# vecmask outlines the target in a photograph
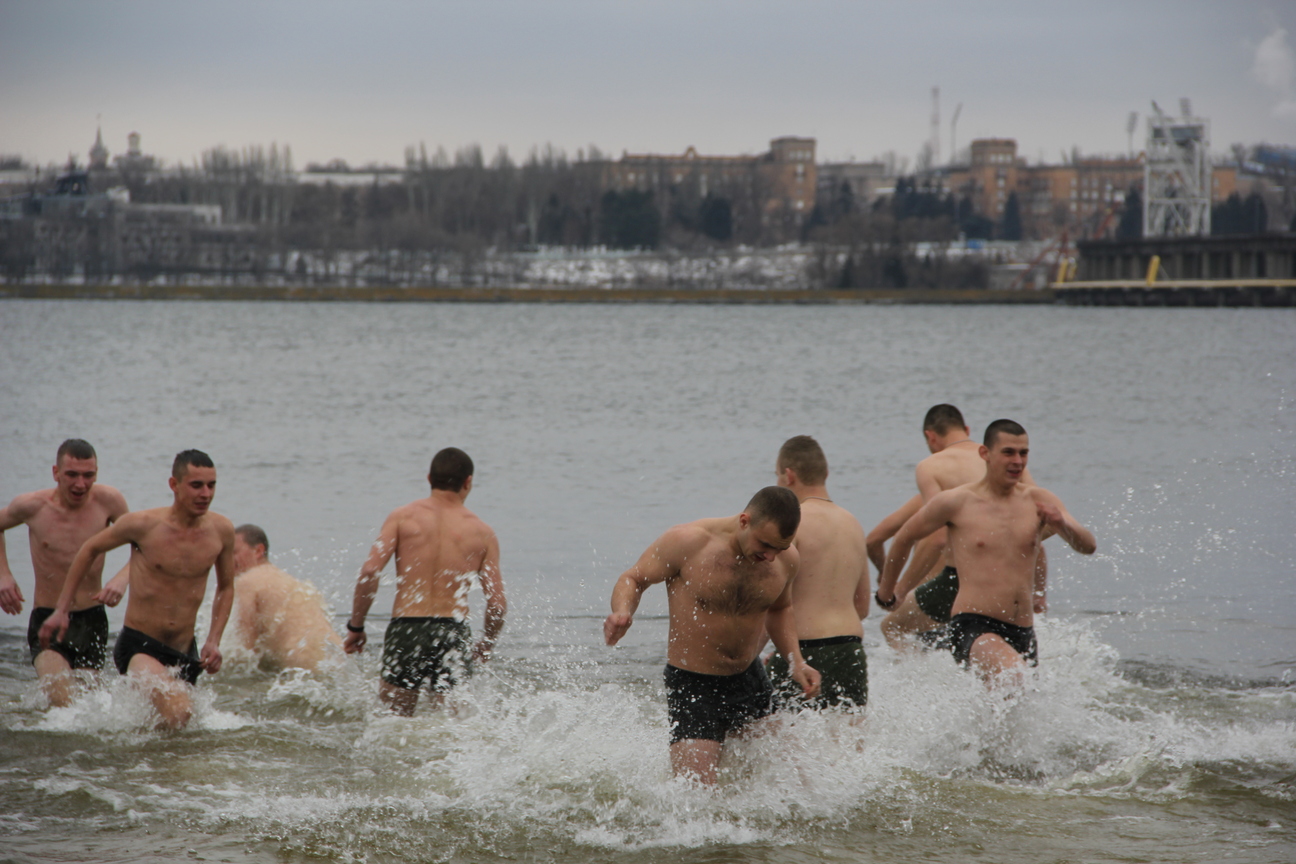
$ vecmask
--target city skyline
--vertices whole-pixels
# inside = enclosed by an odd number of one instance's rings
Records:
[[[480,144],[488,159],[503,145],[517,161],[548,143],[572,155],[592,144],[614,158],[624,152],[758,153],[775,136],[816,137],[821,161],[869,160],[890,151],[912,164],[931,134],[931,87],[941,87],[941,162],[948,160],[957,105],[957,148],[983,137],[1015,138],[1030,161],[1058,161],[1062,152],[1124,154],[1129,113],[1148,114],[1152,100],[1176,114],[1182,96],[1211,124],[1213,150],[1226,153],[1232,143],[1296,144],[1296,6],[1267,0],[1243,3],[1176,2],[1059,4],[823,3],[748,2],[619,4],[569,1],[544,3],[270,3],[174,4],[143,0],[100,3],[0,1],[0,151],[40,164],[85,158],[98,126],[113,155],[124,152],[127,133],[141,133],[144,151],[171,163],[190,164],[210,147],[290,146],[297,166],[340,158],[352,164],[401,164],[405,147],[425,143],[430,151]],[[1132,142],[1140,150],[1146,127],[1141,122]]]

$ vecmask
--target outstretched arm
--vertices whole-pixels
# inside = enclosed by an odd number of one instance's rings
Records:
[[[604,622],[605,643],[610,646],[616,645],[630,627],[644,591],[651,585],[663,582],[679,573],[685,554],[684,526],[678,526],[669,530],[648,547],[637,562],[620,576],[614,586],[611,601],[611,613]]]
[[[365,620],[379,587],[379,575],[396,550],[399,527],[399,519],[394,512],[387,518],[360,571],[355,590],[352,611],[347,627],[344,649],[345,653],[360,653],[368,640],[363,631]]]
[[[885,568],[879,582],[877,599],[884,608],[890,608],[896,602],[895,586],[914,545],[918,540],[931,534],[946,524],[952,516],[959,492],[955,489],[938,494],[926,504],[897,532],[886,560]]]
[[[484,637],[474,646],[473,659],[483,661],[489,658],[497,638],[503,628],[507,607],[499,564],[499,548],[496,536],[492,532],[481,569],[481,582],[485,599]]]
[[[885,518],[869,532],[866,538],[866,546],[868,557],[880,575],[885,566],[885,542],[894,536],[901,526],[921,508],[923,500],[921,495],[915,495],[899,508]]]

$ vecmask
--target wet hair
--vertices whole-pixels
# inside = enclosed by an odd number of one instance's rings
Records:
[[[779,450],[777,461],[780,468],[789,468],[796,472],[798,479],[809,485],[819,485],[826,481],[828,474],[828,464],[821,446],[809,435],[798,435],[787,440]]]
[[[924,418],[923,425],[923,431],[931,431],[938,435],[943,436],[953,428],[964,429],[967,425],[960,411],[953,405],[942,403],[930,408]]]
[[[777,486],[767,486],[756,493],[749,502],[744,511],[749,515],[752,524],[759,524],[771,520],[776,522],[782,538],[791,538],[798,528],[801,516],[800,504],[795,494],[786,488]]]
[[[92,445],[81,439],[70,438],[61,443],[57,451],[56,458],[56,464],[60,464],[65,456],[82,460],[98,458]]]
[[[182,479],[190,466],[196,467],[215,468],[214,463],[210,457],[202,451],[194,449],[183,450],[175,456],[172,468],[172,476],[178,480]]]
[[[982,443],[988,448],[993,448],[997,438],[1001,434],[1005,434],[1017,436],[1023,436],[1027,434],[1025,429],[1019,424],[1009,419],[999,419],[992,422],[986,429]]]
[[[240,536],[249,547],[254,547],[258,545],[263,546],[266,554],[269,552],[269,545],[268,538],[264,530],[258,526],[249,523],[237,527],[235,530],[236,535]]]
[[[470,457],[463,451],[453,446],[441,450],[432,458],[428,478],[432,489],[437,489],[457,492],[461,490],[468,479],[474,472],[474,466]]]

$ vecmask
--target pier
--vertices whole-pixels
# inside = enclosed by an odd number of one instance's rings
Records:
[[[1077,281],[1060,281],[1049,285],[1057,301],[1070,305],[1212,307],[1292,307],[1296,298],[1296,233],[1281,233],[1143,238],[1135,240],[1098,240],[1078,242],[1079,257]]]

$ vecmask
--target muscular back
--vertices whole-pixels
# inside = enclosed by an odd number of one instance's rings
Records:
[[[862,635],[861,612],[867,612],[868,585],[867,554],[864,530],[850,512],[831,502],[808,498],[802,504],[802,516],[795,544],[800,556],[800,566],[792,591],[798,639],[814,639],[845,635]]]
[[[667,661],[673,666],[705,674],[730,675],[745,671],[757,653],[764,631],[767,611],[774,605],[796,572],[798,557],[793,549],[768,562],[755,563],[736,558],[729,542],[731,537],[720,532],[724,519],[704,519],[671,530],[679,539],[683,558],[677,574],[666,581],[671,622]]]
[[[341,641],[327,619],[319,593],[311,586],[294,578],[274,565],[267,563],[252,568],[239,575],[235,582],[236,610],[235,619],[241,642],[245,648],[257,651],[277,666],[313,669],[325,657],[329,643],[341,650]]]
[[[109,486],[95,485],[91,490],[85,504],[73,510],[59,504],[55,490],[44,490],[19,496],[6,508],[7,522],[27,524],[32,563],[35,576],[34,606],[52,608],[57,604],[68,571],[78,551],[85,542],[126,512],[125,500],[117,490]],[[71,609],[78,610],[95,605],[94,596],[100,590],[104,557],[99,555],[79,585]]]
[[[392,617],[447,617],[466,618],[468,611],[467,595],[471,582],[471,574],[482,572],[496,543],[493,531],[480,519],[461,504],[448,505],[431,498],[416,501],[393,512],[383,533],[394,527],[397,587]]]

